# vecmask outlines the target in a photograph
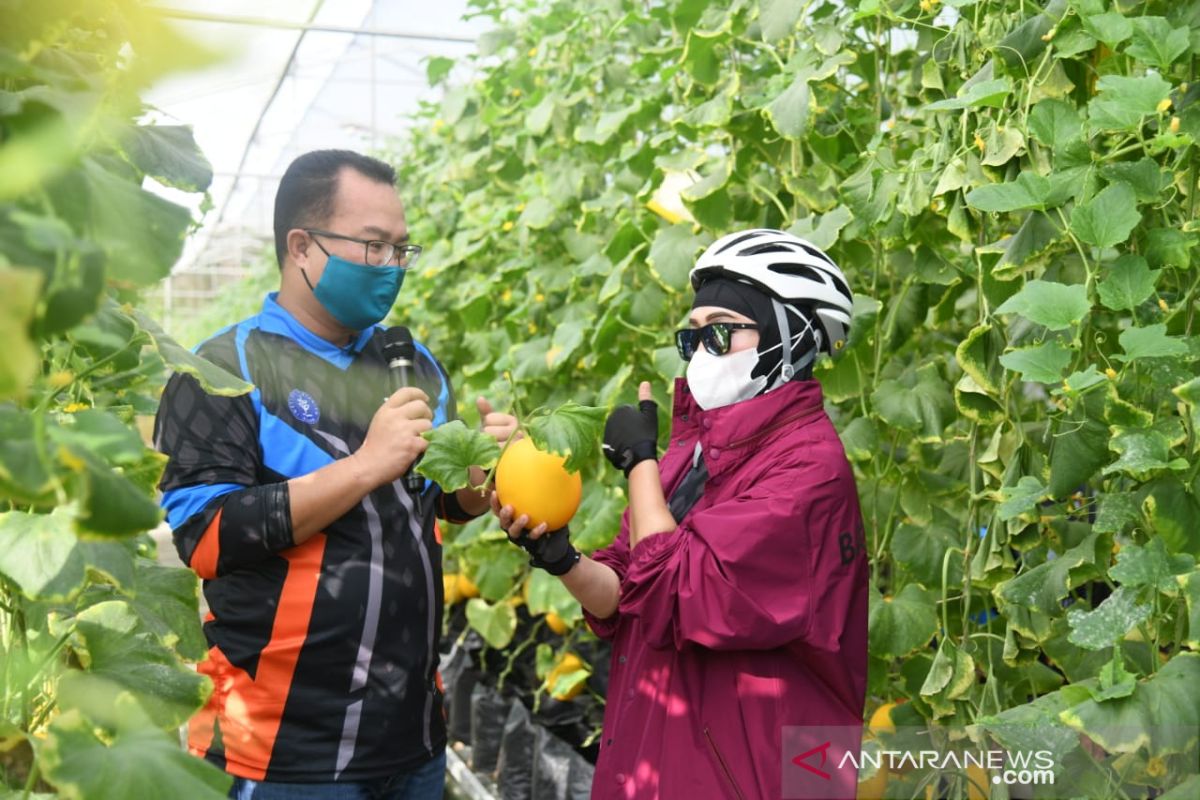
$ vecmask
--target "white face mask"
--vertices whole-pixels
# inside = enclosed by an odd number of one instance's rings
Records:
[[[755,397],[767,387],[771,377],[783,364],[778,364],[766,376],[750,377],[761,356],[782,347],[781,343],[760,352],[754,348],[728,353],[722,356],[715,356],[702,346],[698,348],[688,365],[686,374],[689,388],[697,403],[704,411],[722,407]],[[793,347],[807,330],[791,336]]]
[[[699,406],[705,410],[723,407],[756,396],[767,384],[767,377],[752,378],[751,373],[758,363],[759,355],[756,349],[752,348],[719,356],[712,355],[705,347],[700,347],[689,362],[686,375],[689,388]]]

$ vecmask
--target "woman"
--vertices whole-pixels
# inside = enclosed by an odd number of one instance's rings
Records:
[[[818,247],[781,231],[757,229],[729,235],[709,246],[690,274],[695,297],[688,328],[675,334],[688,376],[676,382],[671,438],[661,462],[657,460],[658,413],[647,382],[639,386],[639,407],[617,407],[606,424],[604,450],[629,481],[629,507],[614,543],[587,559],[571,548],[567,531],[523,530],[529,519],[492,504],[511,538],[533,554],[532,563],[557,575],[580,601],[592,630],[614,646],[602,740],[592,797],[687,800],[854,796],[856,770],[838,765],[847,750],[858,751],[866,679],[867,567],[854,478],[811,371],[815,356],[842,348],[848,332],[852,297],[841,271]]]

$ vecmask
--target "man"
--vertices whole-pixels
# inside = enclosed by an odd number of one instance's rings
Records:
[[[268,295],[259,314],[215,334],[198,353],[255,385],[248,396],[223,397],[206,394],[192,377],[176,373],[166,387],[156,422],[155,445],[170,458],[160,487],[179,555],[201,576],[210,612],[205,622],[211,657],[198,668],[213,679],[213,698],[190,725],[190,749],[235,775],[232,798],[442,798],[445,736],[436,647],[442,610],[441,547],[433,516],[461,523],[486,511],[488,501],[466,489],[449,496],[432,484],[411,495],[402,479],[427,447],[422,433],[457,416],[447,372],[426,348],[417,343],[411,386],[392,393],[379,322],[386,316],[421,248],[411,243],[391,166],[348,151],[316,151],[295,159],[281,180],[275,203],[275,249],[281,272],[280,292]],[[485,431],[503,442],[516,430],[516,420],[477,400]]]
[[[866,684],[868,571],[854,477],[811,371],[815,357],[841,349],[849,331],[852,297],[842,271],[818,247],[781,231],[757,229],[728,235],[710,245],[690,274],[695,295],[688,328],[675,333],[678,352],[687,365],[687,377],[676,382],[670,446],[658,462],[658,411],[648,382],[639,386],[639,405],[615,409],[605,427],[604,452],[628,480],[629,507],[613,544],[587,558],[574,551],[565,529],[548,533],[492,498],[493,509],[515,542],[532,553],[532,564],[558,576],[582,605],[592,631],[614,643],[608,694],[592,800],[671,800],[679,798],[855,797],[856,770],[824,762],[826,749],[858,751]],[[827,781],[810,782],[803,766],[825,766]]]

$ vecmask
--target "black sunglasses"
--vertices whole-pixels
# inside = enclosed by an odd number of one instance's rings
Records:
[[[685,361],[690,361],[695,354],[701,342],[709,353],[720,356],[729,352],[733,330],[751,329],[756,330],[758,325],[747,323],[713,322],[698,328],[689,328],[675,331],[675,343],[680,356]]]

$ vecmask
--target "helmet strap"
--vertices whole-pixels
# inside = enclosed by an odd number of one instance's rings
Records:
[[[775,298],[771,298],[772,306],[776,315],[776,319],[780,334],[782,350],[780,374],[767,391],[771,391],[793,380],[796,376],[805,374],[806,368],[814,362],[821,345],[821,337],[819,329],[814,328],[810,318],[793,308],[791,309],[805,321],[806,328],[814,334],[815,346],[802,356],[796,364],[792,363],[792,335],[788,321],[785,306]],[[802,335],[802,330],[797,336]]]

